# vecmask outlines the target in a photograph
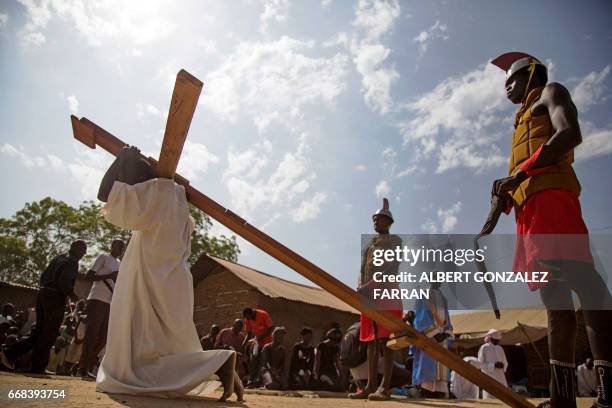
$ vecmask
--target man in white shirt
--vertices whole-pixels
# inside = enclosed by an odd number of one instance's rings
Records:
[[[120,263],[119,259],[123,253],[126,245],[120,240],[113,240],[110,253],[99,255],[94,264],[88,272],[85,278],[93,282],[88,298],[87,309],[87,325],[79,367],[79,373],[82,378],[96,378],[92,373],[97,354],[104,348],[106,341],[111,301]]]
[[[507,359],[504,351],[502,347],[499,343],[502,337],[502,333],[499,331],[491,328],[485,337],[485,342],[480,348],[478,354],[478,359],[481,365],[481,371],[492,377],[497,381],[507,387],[507,381],[505,375],[508,365]],[[494,398],[494,396],[485,390],[483,390],[483,399]]]
[[[597,374],[595,369],[593,360],[591,358],[587,358],[585,362],[577,367],[577,373],[578,395],[582,397],[589,397],[597,395],[597,387],[598,383],[597,378]]]

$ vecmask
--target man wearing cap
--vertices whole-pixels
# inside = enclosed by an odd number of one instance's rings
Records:
[[[495,329],[490,329],[485,337],[485,342],[480,348],[478,354],[478,360],[480,363],[481,371],[492,377],[501,384],[507,386],[507,381],[505,375],[508,365],[507,359],[504,350],[499,344],[502,337],[502,333]],[[495,398],[494,396],[485,390],[483,390],[483,398]]]
[[[393,365],[393,351],[387,347],[386,343],[390,333],[386,328],[379,325],[362,314],[360,320],[360,341],[367,343],[368,357],[368,381],[366,387],[360,392],[349,394],[349,398],[356,399],[385,400],[390,399],[390,388]],[[401,237],[389,233],[390,228],[394,221],[392,214],[389,209],[389,203],[387,198],[383,198],[383,208],[377,211],[372,217],[375,230],[377,234],[372,240],[363,254],[358,292],[373,301],[372,294],[374,288],[383,284],[374,281],[373,276],[375,272],[381,272],[385,275],[396,275],[399,267],[399,261],[386,262],[381,266],[374,266],[374,255],[376,250],[394,250],[402,245]],[[380,307],[385,309],[401,318],[403,315],[402,304],[399,300],[392,303],[379,304]],[[380,385],[377,384],[377,375],[378,359],[382,348],[384,362],[383,367],[384,374]],[[397,285],[387,283],[383,285]]]
[[[530,290],[538,290],[548,313],[548,333],[551,368],[550,400],[540,405],[554,407],[575,407],[576,390],[574,352],[577,329],[576,317],[571,295],[572,290],[578,295],[583,311],[589,339],[599,380],[597,407],[612,406],[612,350],[609,339],[612,328],[611,298],[605,284],[594,268],[588,241],[588,230],[582,218],[579,197],[581,188],[572,166],[574,149],[582,140],[576,108],[567,89],[558,83],[547,83],[547,69],[539,60],[525,53],[511,52],[494,59],[492,63],[506,71],[505,93],[511,102],[520,105],[515,117],[511,154],[509,164],[509,176],[495,181],[492,190],[492,201],[507,213],[514,207],[517,226],[517,245],[513,270],[528,273],[535,271],[549,271],[551,276],[547,283],[529,283]],[[493,222],[485,232],[490,233],[495,226]],[[560,239],[558,235],[565,235],[568,239]]]

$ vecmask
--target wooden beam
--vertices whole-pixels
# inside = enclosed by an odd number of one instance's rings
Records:
[[[512,407],[533,408],[531,402],[464,361],[457,355],[441,346],[406,324],[399,318],[385,310],[381,310],[369,299],[360,295],[352,289],[320,268],[258,229],[230,210],[225,208],[190,185],[175,179],[178,183],[183,185],[189,202],[254,245],[343,301],[391,331],[401,334],[411,343],[435,359]],[[85,126],[73,127],[77,139],[81,141],[87,138],[79,132],[85,132],[85,128],[89,127],[94,136],[94,142],[115,156],[126,144],[83,117],[80,122]]]
[[[176,81],[173,93],[166,125],[164,137],[159,158],[159,163],[156,170],[158,177],[169,178],[173,178],[177,167],[178,163],[197,104],[203,85],[203,83],[185,70],[181,70],[177,75]]]

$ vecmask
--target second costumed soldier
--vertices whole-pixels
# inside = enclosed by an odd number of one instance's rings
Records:
[[[390,335],[388,330],[362,314],[360,320],[360,341],[367,343],[368,379],[366,387],[358,393],[349,394],[349,398],[355,399],[386,400],[390,399],[390,388],[393,365],[393,351],[385,345]],[[372,240],[363,254],[358,292],[372,300],[372,295],[374,287],[386,288],[390,285],[373,281],[374,272],[381,272],[385,275],[394,275],[398,273],[399,261],[386,262],[381,266],[374,266],[374,251],[381,250],[394,249],[402,244],[400,237],[389,233],[390,228],[394,221],[387,198],[383,198],[383,208],[379,210],[372,216],[374,229],[377,234]],[[392,301],[376,302],[381,309],[385,309],[401,318],[403,314],[401,299]],[[381,384],[377,385],[378,361],[381,351],[383,358],[383,376]]]

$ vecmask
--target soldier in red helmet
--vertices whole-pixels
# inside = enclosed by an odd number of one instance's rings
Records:
[[[575,346],[577,325],[571,291],[575,292],[580,300],[599,382],[597,399],[592,407],[612,407],[612,311],[610,305],[611,298],[605,283],[595,269],[588,242],[588,230],[582,218],[579,197],[581,188],[572,166],[574,149],[582,140],[576,108],[567,89],[559,83],[547,83],[547,68],[539,60],[525,53],[513,52],[504,54],[493,60],[493,64],[506,71],[505,93],[511,102],[520,105],[515,117],[508,177],[493,181],[492,201],[507,213],[514,207],[517,226],[517,244],[513,270],[528,273],[535,271],[549,271],[551,276],[546,284],[530,284],[530,290],[539,290],[548,314],[548,337],[551,369],[550,400],[539,405],[542,407],[576,407],[576,387]],[[494,223],[484,227],[490,229],[494,228]]]
[[[364,389],[356,393],[349,394],[350,399],[366,399],[379,401],[390,399],[391,378],[393,366],[393,351],[385,345],[391,333],[386,329],[362,314],[360,321],[360,341],[367,343],[368,381]],[[372,240],[363,255],[359,287],[358,291],[364,296],[372,299],[373,288],[384,285],[373,280],[374,273],[380,271],[387,275],[394,275],[398,273],[399,262],[385,262],[383,266],[374,267],[374,250],[394,250],[402,245],[401,237],[389,233],[390,228],[394,221],[387,198],[383,198],[383,208],[377,211],[372,217],[375,230],[377,234]],[[389,302],[377,302],[378,306],[387,310],[400,318],[403,316],[403,306],[400,300]],[[383,377],[380,385],[377,384],[378,360],[381,353],[383,360]]]

